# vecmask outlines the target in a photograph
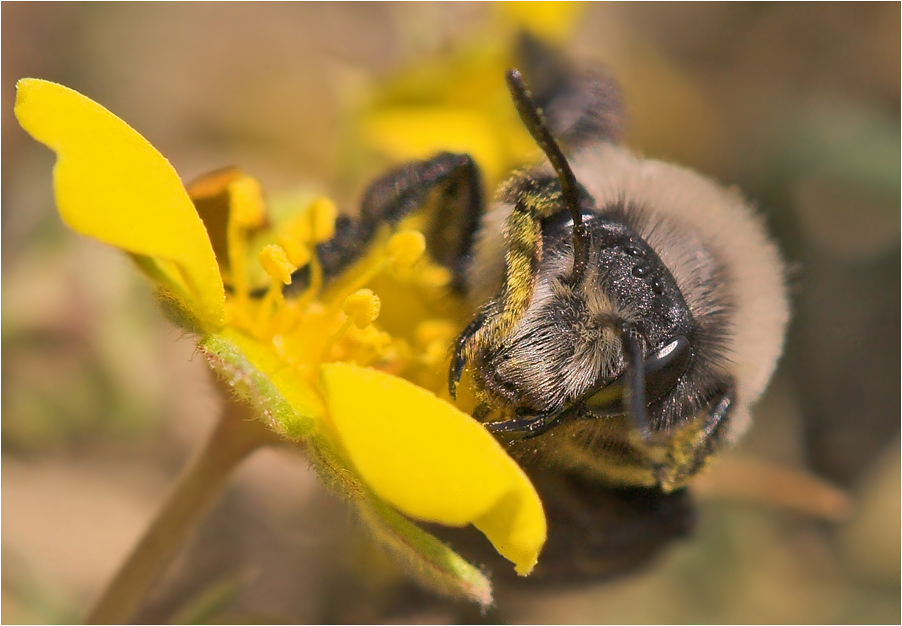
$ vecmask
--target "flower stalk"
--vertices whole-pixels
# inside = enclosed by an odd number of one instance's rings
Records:
[[[148,595],[166,572],[173,559],[180,553],[207,512],[219,496],[232,473],[244,459],[263,446],[281,443],[282,439],[260,421],[254,418],[248,406],[229,397],[211,435],[178,480],[149,528],[86,617],[85,624],[113,624],[130,623]]]

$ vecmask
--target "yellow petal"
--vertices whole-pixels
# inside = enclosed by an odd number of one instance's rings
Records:
[[[186,189],[206,229],[216,257],[221,267],[228,268],[228,238],[227,230],[231,203],[229,189],[231,183],[242,176],[242,172],[235,167],[228,167],[203,174],[186,185]]]
[[[241,396],[248,400],[263,421],[288,438],[298,441],[308,437],[322,419],[325,411],[317,392],[296,370],[288,365],[278,356],[270,345],[266,345],[227,327],[221,333],[207,335],[198,344],[213,369]]]
[[[427,158],[441,151],[467,153],[475,159],[491,178],[498,176],[504,165],[496,131],[478,111],[468,109],[437,106],[397,106],[370,114],[364,121],[364,132],[368,141],[388,156],[398,161]]]
[[[60,216],[73,230],[141,256],[163,261],[159,267],[171,281],[185,289],[181,302],[207,331],[222,327],[224,312],[224,291],[215,256],[205,229],[176,172],[165,158],[136,131],[97,103],[66,87],[39,79],[23,79],[18,82],[15,113],[23,128],[58,154],[54,174],[55,195]]]
[[[377,371],[343,363],[322,365],[322,378],[332,418],[353,465],[376,494],[406,514],[422,520],[458,526],[472,523],[483,532],[503,556],[514,563],[519,574],[524,575],[533,569],[546,536],[546,524],[541,502],[525,474],[480,424],[433,394],[402,379]]]

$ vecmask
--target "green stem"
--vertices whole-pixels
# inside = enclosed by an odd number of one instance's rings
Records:
[[[260,422],[250,416],[246,406],[228,399],[218,423],[209,439],[178,480],[163,506],[145,534],[87,616],[85,624],[115,624],[130,623],[148,594],[164,574],[172,561],[186,544],[200,521],[218,497],[232,472],[247,456],[262,446],[280,442],[279,437]]]

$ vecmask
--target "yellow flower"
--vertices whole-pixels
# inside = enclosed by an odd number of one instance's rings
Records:
[[[489,189],[494,189],[511,170],[521,166],[537,155],[538,149],[516,114],[504,80],[504,72],[516,63],[514,41],[524,32],[549,43],[561,40],[571,32],[584,7],[579,2],[505,2],[492,5],[494,17],[473,40],[472,44],[415,64],[378,85],[366,106],[355,114],[354,141],[362,140],[369,149],[396,162],[426,158],[442,151],[470,154],[481,167]]]
[[[383,233],[362,261],[325,286],[315,252],[316,244],[334,235],[335,208],[327,199],[316,200],[286,220],[269,225],[259,183],[235,170],[220,171],[184,188],[173,168],[140,134],[95,102],[65,87],[37,79],[19,80],[15,113],[22,127],[57,153],[53,184],[60,214],[72,229],[127,251],[150,280],[172,320],[196,335],[199,348],[216,371],[267,425],[287,439],[304,442],[323,480],[354,503],[371,529],[425,581],[446,592],[466,595],[483,603],[490,603],[490,588],[482,574],[405,517],[457,526],[474,523],[522,575],[533,569],[547,531],[541,503],[523,472],[476,420],[432,392],[440,389],[447,347],[464,320],[461,310],[441,297],[446,274],[422,258],[424,239],[418,232]],[[308,266],[306,283],[290,298],[282,291],[295,269]]]

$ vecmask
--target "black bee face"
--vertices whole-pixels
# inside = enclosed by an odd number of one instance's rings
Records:
[[[503,336],[490,336],[478,345],[471,356],[476,383],[490,408],[503,407],[519,416],[541,416],[541,422],[525,432],[533,436],[560,422],[578,415],[584,418],[610,416],[629,412],[627,397],[638,386],[648,405],[657,402],[674,389],[690,364],[695,327],[692,315],[672,275],[652,248],[617,217],[622,211],[616,206],[597,211],[589,197],[582,198],[582,221],[587,231],[588,261],[579,281],[573,283],[573,218],[563,207],[541,222],[542,258],[536,269],[532,296],[519,321]],[[486,316],[501,315],[505,293],[485,309]],[[653,430],[665,426],[667,421],[651,415],[648,423],[636,424]],[[631,364],[628,344],[634,344],[641,363]],[[531,190],[541,187],[533,180],[522,183]]]
[[[690,364],[695,326],[691,312],[672,275],[656,253],[639,235],[618,219],[621,207],[608,207],[602,212],[587,214],[582,217],[588,228],[590,244],[590,262],[583,281],[572,290],[573,313],[586,316],[593,325],[627,332],[637,345],[643,363],[638,369],[646,403],[653,403],[672,390]],[[614,351],[577,404],[597,416],[626,412],[623,399],[630,386],[628,349],[621,334],[613,333]],[[549,227],[549,240],[565,242],[572,238],[568,233],[573,221],[559,219]],[[578,332],[570,336],[583,352],[592,349],[587,336]],[[661,428],[661,421],[652,419],[650,427]],[[578,331],[580,325],[577,321],[572,327]]]

